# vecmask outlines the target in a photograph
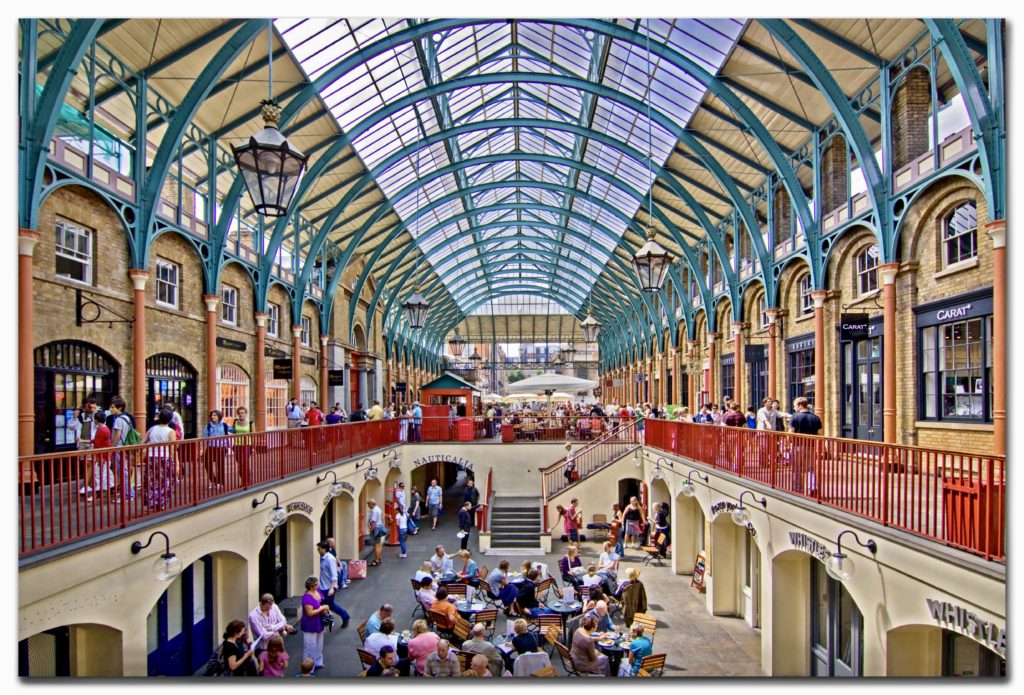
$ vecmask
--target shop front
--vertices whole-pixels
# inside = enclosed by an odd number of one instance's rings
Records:
[[[866,440],[881,441],[883,433],[882,408],[882,340],[882,315],[869,320],[866,315],[844,315],[838,326],[840,350],[840,388],[839,400],[841,409],[842,437]]]
[[[790,412],[794,399],[801,397],[807,397],[814,408],[820,411],[820,407],[815,401],[815,338],[813,333],[786,339],[788,396],[788,400],[781,403],[783,412]]]
[[[166,403],[173,403],[183,422],[183,434],[186,439],[195,438],[197,417],[196,412],[197,371],[185,360],[176,354],[162,353],[147,358],[146,363],[147,393],[147,429],[155,424],[157,415]]]

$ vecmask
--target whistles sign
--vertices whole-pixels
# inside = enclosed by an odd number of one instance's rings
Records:
[[[1004,658],[1006,657],[1006,631],[995,623],[986,621],[965,608],[948,602],[930,599],[926,599],[929,611],[933,619],[943,624],[948,629],[957,631],[979,642]]]

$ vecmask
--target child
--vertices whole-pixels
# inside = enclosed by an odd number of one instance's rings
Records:
[[[92,488],[94,492],[106,492],[114,486],[114,477],[110,465],[109,454],[100,453],[93,456],[93,469]],[[111,447],[111,433],[109,428],[105,423],[106,418],[103,412],[98,410],[94,416],[92,449],[103,449]],[[93,496],[89,495],[86,500],[91,500]]]
[[[269,641],[267,649],[260,654],[259,659],[261,666],[262,675],[265,677],[283,677],[289,661],[287,651],[286,653],[283,640],[280,635],[276,635]],[[306,665],[303,661],[303,667]]]
[[[752,429],[756,429],[757,425],[757,421],[756,412],[752,405],[746,409],[746,419],[748,428]]]
[[[307,657],[301,663],[301,673],[296,675],[296,677],[305,678],[314,677],[314,659]]]

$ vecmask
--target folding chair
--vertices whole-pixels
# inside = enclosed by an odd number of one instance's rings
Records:
[[[473,653],[467,652],[456,649],[452,649],[460,665],[460,671],[463,672],[469,670],[472,658],[476,655]]]
[[[414,595],[414,606],[411,617],[415,617],[418,610],[422,614],[425,619],[426,613],[425,609],[419,600],[419,585],[415,579],[410,579],[411,584]]]
[[[461,599],[465,599],[467,592],[467,584],[461,583],[453,583],[446,586],[449,597],[460,597]]]
[[[556,642],[555,647],[561,659],[563,667],[569,677],[581,677],[581,674],[576,669],[572,661],[569,649],[560,642]]]
[[[439,634],[450,639],[454,626],[449,623],[448,615],[434,610],[427,610],[428,620]]]
[[[666,538],[665,534],[661,531],[656,537],[653,544],[640,547],[647,555],[643,560],[643,564],[648,564],[654,561],[656,565],[660,567],[664,566],[661,560],[661,551],[659,546],[664,542]]]
[[[554,614],[544,614],[536,616],[535,620],[538,630],[541,635],[545,635],[548,629],[553,626],[559,628],[559,632],[561,629],[561,616]]]
[[[468,639],[472,628],[471,624],[460,616],[458,616],[455,624],[452,629],[452,640],[460,645]]]
[[[531,674],[531,677],[556,677],[556,672],[553,666],[547,666]]]
[[[365,642],[366,631],[367,625],[367,620],[365,620],[357,626],[356,630],[361,644]]]
[[[641,662],[640,669],[647,672],[651,677],[662,677],[666,661],[667,654],[653,654],[643,658]]]
[[[561,625],[548,625],[544,631],[544,637],[550,647],[549,651],[552,657],[554,656],[555,646],[561,633]]]
[[[656,617],[648,614],[640,613],[635,613],[633,620],[633,625],[641,625],[644,629],[644,635],[653,641],[657,625],[657,621]]]
[[[479,581],[478,591],[475,592],[475,596],[480,596],[481,599],[485,604],[497,607],[500,605],[500,601],[492,596],[493,591],[491,586],[486,580],[481,578]]]
[[[497,626],[498,616],[498,610],[494,608],[478,611],[475,616],[475,622],[483,624],[487,629],[488,638],[494,637],[493,636]]]
[[[368,668],[376,663],[377,657],[371,654],[368,650],[361,648],[357,648],[357,652],[362,668]]]

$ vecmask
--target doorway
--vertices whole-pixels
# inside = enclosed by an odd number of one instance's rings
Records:
[[[765,345],[745,345],[745,360],[749,368],[749,384],[747,393],[749,397],[747,404],[741,404],[741,407],[752,406],[756,409],[760,408],[763,400],[767,395],[768,369],[766,350]]]
[[[288,542],[288,522],[275,528],[268,537],[260,551],[258,563],[259,585],[258,594],[271,593],[278,602],[288,596],[288,569],[287,564]]]
[[[863,675],[863,617],[843,584],[827,575],[824,563],[814,558],[810,558],[811,675],[822,677],[851,677]]]
[[[156,418],[164,403],[173,402],[183,422],[183,434],[186,439],[196,438],[196,403],[197,371],[184,359],[174,354],[162,353],[146,358],[146,368],[148,385],[147,394],[147,429],[156,423]]]
[[[882,408],[882,336],[874,334],[880,331],[880,323],[869,325],[869,337],[841,343],[841,370],[842,378],[840,398],[842,405],[842,437],[875,441],[881,441],[883,433]]]
[[[761,553],[753,536],[749,532],[744,534],[743,573],[741,611],[742,616],[749,625],[754,628],[760,628]]]
[[[70,630],[66,625],[36,634],[19,642],[19,677],[70,677]]]
[[[197,560],[169,585],[147,616],[148,676],[191,676],[207,662],[214,645],[213,596],[213,558],[208,555]]]

